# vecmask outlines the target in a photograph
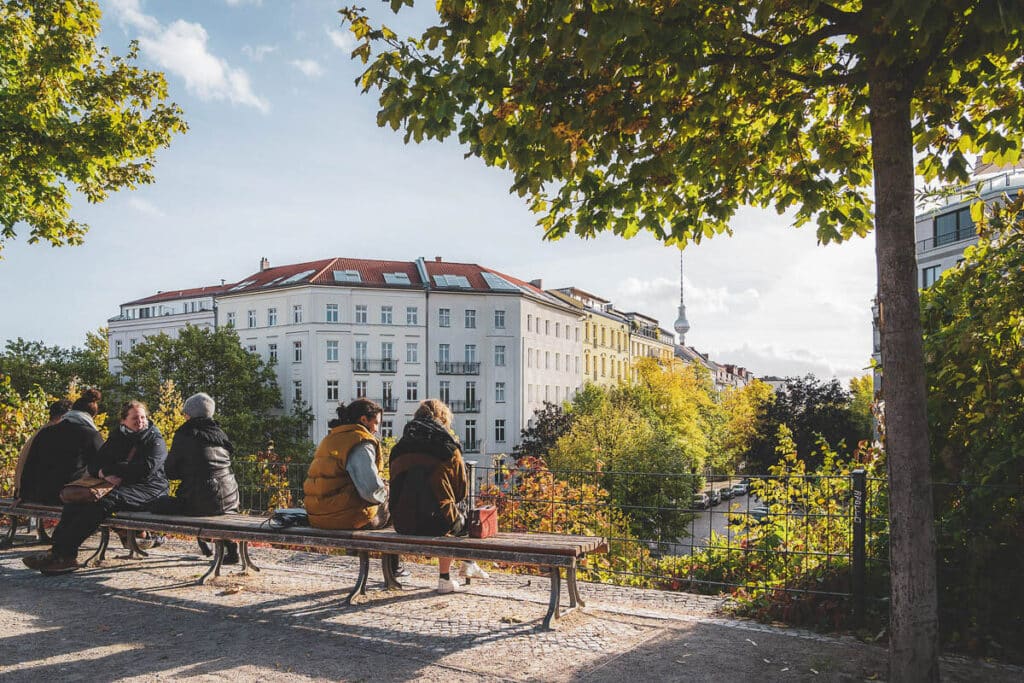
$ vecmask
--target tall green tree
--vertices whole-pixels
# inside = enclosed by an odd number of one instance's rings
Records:
[[[239,453],[252,453],[265,449],[269,440],[274,442],[276,451],[289,456],[303,458],[311,452],[308,430],[312,422],[312,414],[306,405],[284,406],[273,366],[241,347],[237,334],[231,326],[215,330],[186,326],[176,338],[161,334],[146,338],[121,358],[125,397],[143,399],[154,412],[169,409],[161,401],[166,380],[172,380],[178,394],[184,398],[198,392],[208,393],[217,402],[217,418],[234,442]]]
[[[30,243],[43,241],[55,246],[81,243],[88,226],[71,217],[71,190],[79,192],[90,202],[102,202],[110,192],[152,182],[156,150],[169,145],[172,135],[187,130],[180,107],[167,101],[167,88],[163,74],[136,67],[137,45],[132,43],[125,56],[116,56],[98,42],[101,12],[97,3],[90,0],[6,0],[0,7],[0,141],[0,255],[5,242],[15,237],[18,224],[28,224]]]
[[[923,362],[915,257],[914,218],[915,173],[930,181],[965,181],[971,153],[999,163],[1019,159],[1024,128],[1024,70],[1021,65],[1024,6],[1019,0],[713,0],[437,0],[438,22],[408,40],[373,22],[357,7],[341,11],[360,43],[352,54],[369,65],[358,82],[364,90],[379,89],[378,124],[404,130],[406,140],[443,139],[455,133],[471,154],[512,173],[512,191],[528,198],[547,237],[611,231],[628,239],[643,229],[669,244],[683,245],[729,230],[729,221],[743,204],[794,212],[797,226],[813,222],[821,243],[840,241],[875,229],[890,482],[894,492],[891,509],[892,567],[890,674],[893,680],[938,680],[938,651],[933,522]],[[414,0],[388,0],[395,11]]]
[[[102,327],[98,332],[88,332],[84,347],[71,347],[49,346],[40,341],[30,341],[19,338],[7,341],[0,353],[0,373],[10,376],[12,388],[24,397],[35,385],[51,396],[63,397],[73,379],[79,386],[91,386],[106,390],[114,384],[114,378],[108,373],[105,335],[105,331]]]

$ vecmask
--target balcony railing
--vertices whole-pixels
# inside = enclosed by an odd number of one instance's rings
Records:
[[[372,400],[380,405],[385,413],[397,413],[398,400],[393,397],[387,397],[385,398],[375,398],[370,400]]]
[[[934,237],[921,240],[917,242],[917,252],[922,253],[943,246],[972,239],[977,235],[976,231],[973,226],[971,228],[967,228],[953,232],[941,234]]]
[[[481,442],[478,440],[471,441],[463,441],[462,444],[462,449],[461,449],[463,453],[480,453],[480,448]]]
[[[453,413],[480,413],[481,400],[456,400],[454,401],[449,401],[448,404]]]
[[[356,357],[351,359],[353,372],[360,373],[380,373],[393,374],[397,372],[398,358],[369,359]]]
[[[462,362],[436,361],[436,372],[440,375],[480,375],[480,362]]]

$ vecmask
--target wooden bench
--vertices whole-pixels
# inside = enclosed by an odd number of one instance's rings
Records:
[[[401,584],[392,573],[391,564],[382,557],[390,554],[447,557],[463,560],[481,560],[538,567],[546,570],[550,580],[549,605],[543,621],[544,628],[552,628],[552,623],[568,611],[585,605],[578,590],[576,573],[580,561],[590,554],[607,552],[607,541],[601,537],[503,532],[485,540],[462,537],[428,537],[401,535],[390,529],[367,531],[344,531],[297,527],[278,529],[269,527],[267,518],[235,514],[205,517],[159,515],[142,512],[118,512],[102,526],[100,546],[86,561],[86,565],[100,563],[104,558],[111,527],[129,531],[130,554],[147,554],[137,546],[137,533],[141,531],[176,534],[213,540],[216,550],[210,568],[198,581],[203,584],[211,577],[220,575],[225,541],[237,541],[242,570],[260,570],[251,561],[248,550],[249,542],[355,551],[359,559],[359,571],[356,583],[344,601],[351,605],[357,596],[365,596],[371,553],[380,553],[385,588],[402,589]],[[9,507],[13,501],[0,499],[0,514],[11,516],[11,538],[15,516],[40,516],[50,519],[59,518],[60,508],[22,504],[15,508]],[[569,601],[568,609],[561,606],[561,590],[563,569]]]

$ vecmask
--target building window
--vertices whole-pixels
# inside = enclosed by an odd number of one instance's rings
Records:
[[[418,401],[418,381],[413,380],[409,380],[406,384],[406,400],[411,401]]]
[[[544,334],[546,335],[550,335],[550,320],[545,320],[544,323]]]
[[[450,362],[450,344],[439,344],[438,349],[438,361],[444,363]]]
[[[257,348],[255,344],[251,344],[247,346],[247,351],[250,353],[254,353],[254,355],[257,351]]]
[[[438,321],[439,327],[450,327],[450,309],[446,308],[440,308],[438,312]]]
[[[939,266],[933,266],[922,269],[922,288],[926,289],[930,287],[935,283],[939,276]]]
[[[394,436],[394,429],[392,420],[382,420],[380,430],[382,438],[389,438]]]
[[[418,343],[406,343],[406,364],[414,364],[418,363]]]
[[[114,356],[121,359],[123,351],[123,341],[119,339],[115,341],[115,352]]]
[[[247,310],[248,328],[255,328],[257,325],[257,317],[256,310]]]
[[[465,425],[465,438],[464,443],[467,449],[471,449],[476,450],[477,446],[477,440],[476,419],[467,419]]]
[[[495,441],[501,443],[505,442],[505,425],[506,421],[503,419],[495,419]]]
[[[550,369],[550,352],[545,350],[544,355],[545,360],[544,363],[544,368],[546,369]]]
[[[446,404],[450,403],[450,380],[441,380],[439,384],[439,398],[442,402]]]
[[[557,321],[555,324],[555,335],[556,337],[560,337],[561,328],[561,324]]]
[[[494,362],[495,366],[500,367],[505,366],[505,345],[496,345],[494,351]]]
[[[365,398],[367,394],[367,380],[356,380],[356,398]]]
[[[466,363],[472,363],[476,362],[476,344],[466,344],[464,351],[464,359]]]
[[[505,329],[505,310],[494,310],[494,327],[497,329]]]
[[[575,336],[575,341],[578,342],[580,341],[579,336],[579,328],[575,326],[574,330]]]
[[[384,405],[385,410],[388,410],[388,404],[392,403],[393,395],[393,381],[382,381],[382,402]]]
[[[340,384],[339,380],[326,380],[326,386],[327,390],[326,397],[328,401],[338,401],[340,398]]]
[[[554,355],[555,363],[555,370],[558,371],[560,370],[560,353],[556,352]]]
[[[236,316],[235,312],[228,312],[226,315],[226,325],[230,327],[235,327],[236,323]]]
[[[297,403],[301,403],[303,399],[302,390],[302,380],[294,380],[293,383],[293,400]]]
[[[267,315],[267,326],[277,326],[277,309],[272,307],[273,308],[268,308]]]
[[[527,319],[527,331],[532,331],[532,314],[528,314]]]
[[[476,329],[476,313],[475,309],[465,309],[465,329]]]
[[[406,309],[406,325],[418,325],[418,308],[414,306],[408,306]]]
[[[326,304],[326,322],[331,323],[335,323],[339,322],[339,308],[338,304]]]
[[[276,363],[278,360],[278,351],[276,343],[269,343],[268,346],[268,358],[270,363]]]
[[[970,214],[970,207],[937,216],[934,221],[934,246],[940,246],[972,237],[976,234],[973,220]]]
[[[339,342],[336,340],[328,340],[326,343],[326,362],[339,362]]]
[[[302,323],[303,318],[302,309],[302,305],[293,305],[292,310],[292,319],[294,324]]]
[[[293,341],[293,362],[298,363],[302,362],[302,341]]]
[[[466,381],[465,398],[467,407],[471,408],[475,407],[476,399],[476,381]]]
[[[381,307],[380,318],[380,323],[383,325],[389,325],[393,324],[393,307],[389,305]]]
[[[527,367],[533,368],[533,353],[532,349],[527,349]]]
[[[495,402],[501,403],[505,402],[505,389],[506,385],[505,382],[497,382],[495,385]]]
[[[393,342],[381,342],[381,355],[382,363],[387,366],[390,366],[390,361],[394,359],[393,352]]]
[[[366,372],[368,369],[368,342],[364,340],[355,342],[355,370]]]
[[[360,304],[355,306],[355,323],[360,324],[366,324],[368,321],[368,309],[367,305]]]

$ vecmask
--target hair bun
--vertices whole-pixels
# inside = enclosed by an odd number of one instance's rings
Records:
[[[101,392],[94,388],[88,388],[82,392],[81,398],[87,402],[97,402],[97,403],[101,400],[102,396]]]

